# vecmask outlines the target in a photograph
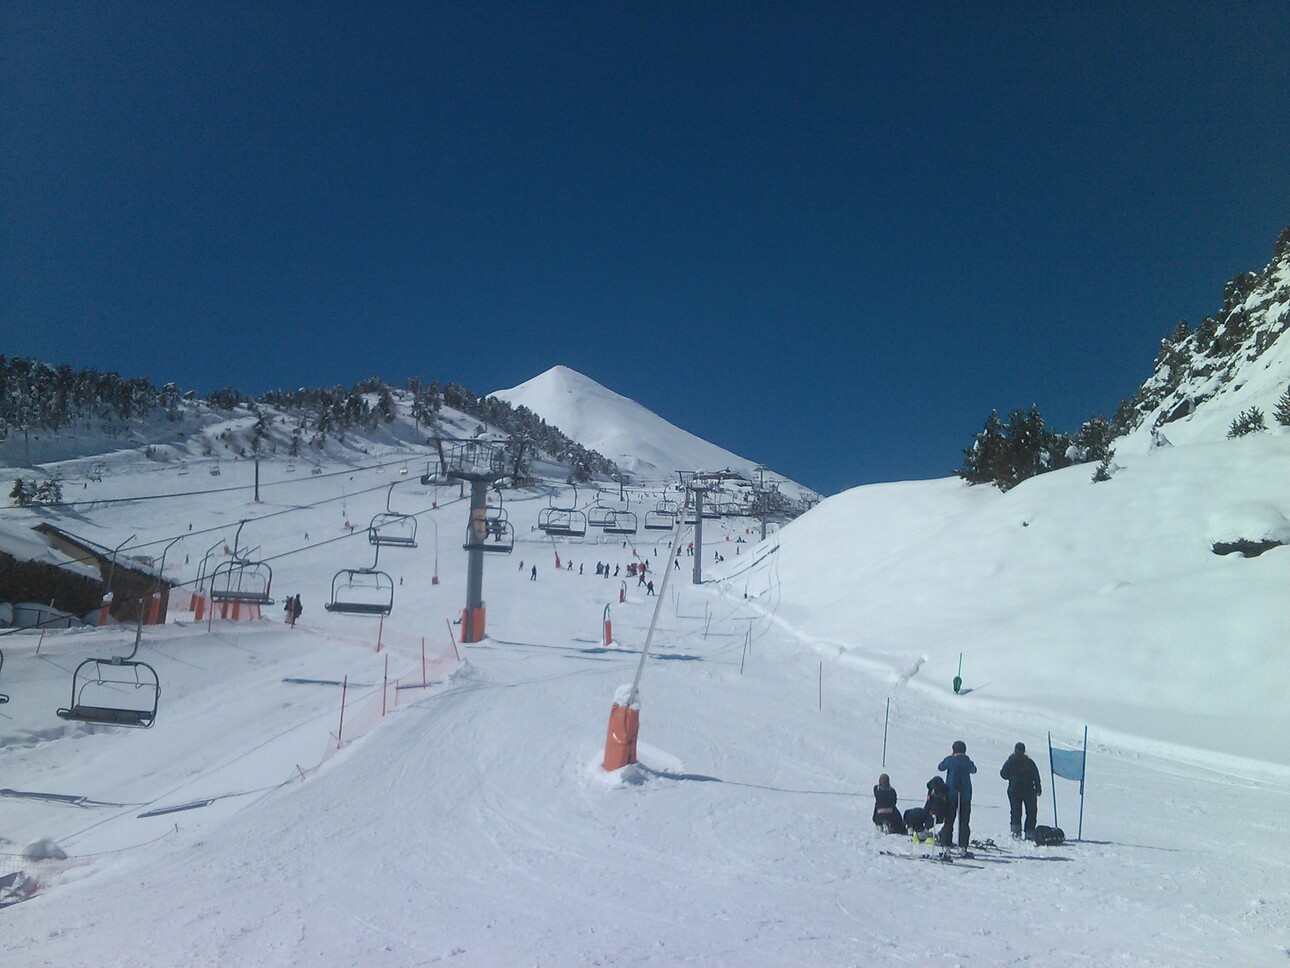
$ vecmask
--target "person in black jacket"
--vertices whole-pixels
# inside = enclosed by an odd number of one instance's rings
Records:
[[[897,794],[890,784],[889,776],[885,773],[879,776],[878,784],[873,788],[875,803],[872,822],[885,833],[906,834],[906,828],[897,806]]]
[[[1036,824],[1037,800],[1042,791],[1039,769],[1026,754],[1024,742],[1017,742],[1014,751],[1000,770],[1000,777],[1008,781],[1007,793],[1010,806],[1010,825],[1013,838],[1023,837],[1022,814],[1023,805],[1025,809],[1024,839],[1032,839]]]

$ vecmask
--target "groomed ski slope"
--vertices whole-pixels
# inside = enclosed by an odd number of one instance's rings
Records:
[[[1281,710],[1260,691],[1285,681],[1285,657],[1268,648],[1289,569],[1282,549],[1252,560],[1213,557],[1204,543],[1237,512],[1202,502],[1215,456],[1145,455],[1101,486],[1073,473],[1034,480],[1007,495],[940,482],[859,489],[826,502],[764,545],[736,543],[744,528],[708,525],[709,576],[730,578],[693,587],[686,557],[663,596],[655,656],[643,671],[641,769],[606,777],[598,768],[613,691],[632,677],[654,603],[634,583],[594,577],[595,562],[633,560],[619,540],[558,544],[574,571],[555,573],[552,543],[530,529],[550,495],[539,488],[505,498],[519,537],[514,554],[486,561],[489,641],[466,648],[458,665],[446,632],[464,602],[466,506],[411,479],[394,490],[394,507],[420,513],[422,543],[415,551],[382,550],[379,564],[402,582],[378,654],[375,621],[328,614],[322,607],[334,571],[372,561],[362,526],[385,505],[387,476],[355,470],[353,480],[299,475],[254,506],[245,492],[84,508],[66,527],[106,543],[171,536],[282,510],[242,531],[274,563],[274,592],[303,594],[301,627],[286,629],[276,608],[262,622],[145,630],[141,654],[163,681],[157,726],[133,731],[71,725],[54,716],[81,657],[129,650],[130,629],[4,637],[0,767],[7,790],[86,797],[79,805],[10,795],[0,799],[0,831],[14,850],[48,836],[70,855],[36,897],[0,911],[0,950],[12,965],[285,965],[1279,965],[1290,947],[1290,772],[1274,741]],[[1010,861],[954,870],[880,855],[914,846],[872,831],[870,789],[883,767],[884,712],[891,701],[885,770],[909,807],[956,738],[977,762],[974,836],[1007,839],[1006,797],[996,771],[1019,738],[1042,760],[1046,731],[1069,747],[1091,725],[1084,842],[1050,850],[1018,847]],[[1225,473],[1225,487],[1262,473],[1262,505],[1286,514],[1284,434],[1250,441],[1250,460]],[[188,480],[125,464],[96,487],[100,497],[176,491]],[[1077,786],[1045,771],[1040,821],[1051,822],[1054,791],[1062,827],[1075,835]],[[417,686],[424,634],[433,686],[398,690],[383,719],[375,710],[385,669]],[[346,745],[334,752],[341,680],[358,694]],[[219,533],[176,544],[169,561],[195,563]],[[665,536],[639,534],[636,550],[662,567]],[[1232,729],[1178,731],[1190,708]],[[599,646],[603,606],[609,603],[618,651]],[[141,820],[140,812],[206,799],[210,805]],[[963,650],[964,695],[948,688]]]

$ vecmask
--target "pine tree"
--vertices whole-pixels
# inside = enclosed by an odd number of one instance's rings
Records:
[[[1286,390],[1280,397],[1274,412],[1274,417],[1279,425],[1284,426],[1290,426],[1290,386]]]

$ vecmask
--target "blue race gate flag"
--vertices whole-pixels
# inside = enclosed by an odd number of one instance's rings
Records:
[[[1084,803],[1087,743],[1087,727],[1085,727],[1083,749],[1077,750],[1056,749],[1052,746],[1051,733],[1049,735],[1050,773],[1054,778],[1058,776],[1079,782],[1080,806],[1078,839],[1082,839],[1082,819]],[[1057,817],[1056,792],[1053,788],[1054,826],[1058,826]],[[1055,778],[1052,785],[1055,787]]]
[[[1085,760],[1085,753],[1081,750],[1064,750],[1050,747],[1051,768],[1053,775],[1080,782],[1082,791],[1082,785],[1084,780]]]

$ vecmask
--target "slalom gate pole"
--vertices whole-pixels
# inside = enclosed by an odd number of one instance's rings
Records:
[[[1051,731],[1048,734],[1048,746],[1050,757],[1050,793],[1052,797],[1054,817],[1054,827],[1059,827],[1057,812],[1055,774],[1052,752],[1051,739]]]
[[[423,682],[423,688],[427,687],[427,674],[425,654],[425,636],[421,636],[421,663]]]
[[[1087,762],[1087,738],[1088,728],[1086,724],[1084,729],[1083,748],[1083,754],[1081,770],[1080,789],[1080,805],[1077,840],[1082,840],[1082,819],[1084,808],[1085,786],[1085,782]]]
[[[822,711],[822,691],[823,669],[823,662],[821,659],[819,667],[818,692],[818,704],[817,708]]]
[[[346,698],[347,688],[347,675],[343,677],[342,690],[342,698],[340,714],[340,719],[337,736],[338,740],[338,744],[337,748],[340,749],[343,744],[343,724]]]
[[[461,662],[461,656],[457,646],[456,640],[453,634],[451,622],[446,619],[445,621],[454,650],[454,654],[458,662]]]
[[[388,683],[388,670],[389,656],[387,652],[385,658],[383,680],[382,707],[382,719],[386,715],[387,709]]]
[[[888,731],[890,708],[890,697],[888,697],[886,703],[886,711],[884,721],[884,732],[882,758],[882,767],[886,768],[886,758]]]

